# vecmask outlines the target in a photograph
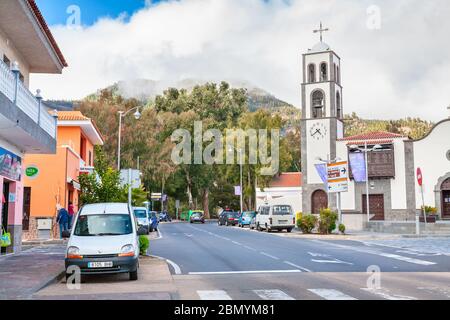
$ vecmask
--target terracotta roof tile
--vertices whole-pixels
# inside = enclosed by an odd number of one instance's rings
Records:
[[[339,139],[339,141],[357,141],[376,140],[382,140],[400,138],[407,138],[406,136],[399,134],[381,131],[377,131],[375,132],[371,132],[352,136],[346,137],[342,139]]]
[[[276,177],[270,182],[269,187],[301,187],[302,185],[302,173],[296,172],[294,173],[282,173],[278,176]]]
[[[46,35],[57,55],[61,62],[64,67],[67,67],[68,65],[60,49],[49,28],[35,1],[36,0],[27,0],[29,5],[34,13],[42,29]]]
[[[85,116],[79,111],[59,111],[57,112],[58,118],[58,120],[63,121],[81,121],[90,120],[89,118]]]

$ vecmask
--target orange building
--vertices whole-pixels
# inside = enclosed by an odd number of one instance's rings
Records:
[[[104,141],[101,134],[93,121],[78,111],[59,111],[57,125],[57,150],[55,155],[26,155],[24,163],[25,172],[24,187],[24,222],[23,239],[41,239],[58,237],[58,227],[56,222],[57,206],[59,204],[67,209],[70,201],[74,206],[74,210],[78,210],[80,187],[78,178],[80,174],[92,172],[94,164],[94,145],[103,145]]]

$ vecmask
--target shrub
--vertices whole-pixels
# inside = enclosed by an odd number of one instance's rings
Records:
[[[147,251],[149,247],[149,240],[147,236],[141,235],[139,238],[140,254],[142,255],[146,255]]]
[[[346,228],[344,224],[340,224],[339,227],[339,232],[342,232],[340,233],[345,234]]]
[[[338,214],[330,209],[323,209],[320,211],[319,226],[319,232],[322,234],[331,234],[336,228],[336,222],[338,219]]]
[[[422,211],[425,210],[425,213],[428,215],[436,215],[437,213],[437,208],[429,206],[425,206],[424,208],[422,205]]]
[[[317,217],[311,214],[307,215],[302,215],[300,219],[297,220],[297,227],[305,234],[311,234],[313,230],[316,226],[317,222]]]

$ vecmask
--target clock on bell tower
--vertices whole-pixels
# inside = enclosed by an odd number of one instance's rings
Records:
[[[322,33],[329,30],[323,28],[321,22],[320,29],[314,31],[315,33],[320,32],[320,42],[302,56],[303,62],[302,107],[302,115],[301,128],[302,136],[301,140],[303,184],[303,213],[317,213],[322,208],[328,207],[333,208],[337,207],[333,198],[327,201],[328,197],[324,196],[325,187],[316,169],[316,165],[320,163],[317,159],[334,159],[336,155],[336,143],[337,139],[343,138],[343,111],[341,77],[341,59],[327,44],[322,41]]]

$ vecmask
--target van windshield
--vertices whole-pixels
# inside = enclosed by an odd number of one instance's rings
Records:
[[[134,210],[134,215],[135,213],[136,218],[146,218],[147,216],[146,211],[144,210]]]
[[[129,214],[115,214],[111,215],[103,214],[97,215],[81,215],[78,219],[75,227],[74,234],[76,236],[116,236],[130,234],[133,232],[132,221]]]
[[[287,205],[278,205],[273,207],[273,214],[276,215],[290,215],[292,214],[292,210],[291,206]]]

